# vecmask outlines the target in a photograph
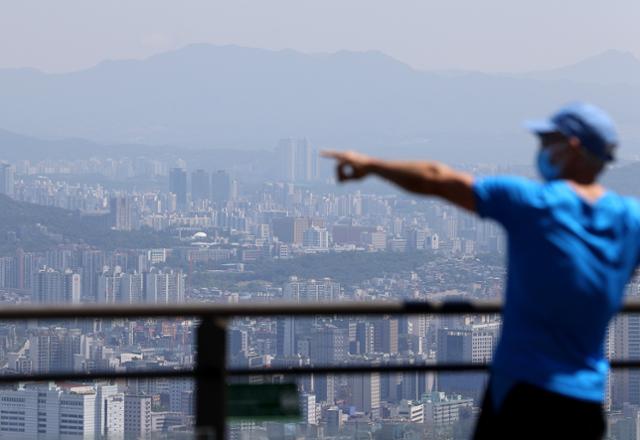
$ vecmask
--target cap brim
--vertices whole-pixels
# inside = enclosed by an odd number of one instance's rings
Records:
[[[526,129],[533,133],[540,134],[556,132],[558,131],[558,127],[550,120],[528,120],[530,121],[525,121],[524,126]]]

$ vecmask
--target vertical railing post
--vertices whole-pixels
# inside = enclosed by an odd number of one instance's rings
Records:
[[[196,343],[197,354],[196,361],[196,430],[198,439],[207,439],[224,440],[225,436],[226,408],[227,399],[226,394],[226,323],[223,319],[208,316],[203,318],[197,330]]]

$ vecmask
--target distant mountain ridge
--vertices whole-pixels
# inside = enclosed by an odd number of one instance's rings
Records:
[[[563,80],[599,84],[623,84],[635,86],[640,86],[640,60],[633,53],[614,50],[609,50],[576,63],[572,64],[556,69],[528,73],[523,76],[535,79],[558,80]]]
[[[0,70],[0,127],[10,131],[48,138],[84,138],[103,144],[144,144],[180,147],[250,149],[272,148],[280,137],[309,137],[315,145],[339,148],[356,148],[389,154],[405,149],[444,160],[522,161],[523,154],[529,155],[529,138],[521,127],[524,119],[543,116],[560,104],[578,99],[592,101],[609,109],[624,131],[629,151],[640,152],[640,110],[636,104],[640,98],[640,87],[634,84],[585,82],[590,64],[582,65],[579,75],[570,68],[559,76],[573,74],[578,80],[549,79],[550,72],[514,76],[462,73],[450,75],[419,71],[379,52],[339,52],[332,54],[304,54],[290,50],[279,51],[199,44],[156,55],[144,60],[106,61],[90,69],[66,74],[46,74],[28,69]],[[600,60],[606,64],[616,57],[606,58]]]

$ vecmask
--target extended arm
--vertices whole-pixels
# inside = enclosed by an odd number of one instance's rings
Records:
[[[472,189],[474,178],[469,174],[458,171],[438,162],[420,161],[388,161],[375,158],[354,152],[324,151],[321,155],[338,160],[337,175],[339,181],[358,179],[374,174],[390,181],[408,191],[420,194],[437,196],[465,209],[475,212],[475,201]]]

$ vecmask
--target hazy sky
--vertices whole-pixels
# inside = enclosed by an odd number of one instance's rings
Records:
[[[487,71],[522,71],[549,68],[571,63],[609,49],[626,50],[640,56],[640,0],[386,0],[227,0],[0,0],[0,67],[35,67],[48,71],[68,71],[91,66],[104,59],[139,58],[192,43],[232,44],[273,49],[291,48],[306,52],[377,49],[418,68],[439,69],[459,68]]]

